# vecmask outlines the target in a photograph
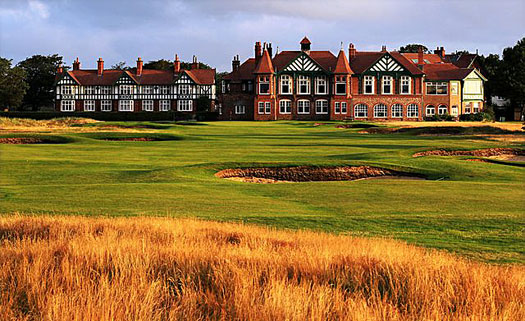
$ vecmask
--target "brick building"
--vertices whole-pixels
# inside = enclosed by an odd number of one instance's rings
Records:
[[[272,45],[256,42],[254,56],[241,64],[237,55],[232,62],[232,72],[223,78],[219,98],[220,118],[226,120],[277,120],[284,119],[307,120],[341,120],[345,119],[380,120],[419,120],[438,114],[447,114],[457,117],[461,114],[480,111],[483,107],[483,75],[473,66],[461,67],[451,61],[450,56],[446,56],[443,48],[439,48],[433,54],[415,53],[402,53],[387,50],[384,45],[381,51],[373,52],[358,51],[352,43],[348,47],[348,57],[342,48],[336,56],[329,51],[311,51],[311,42],[305,37],[300,43],[300,50],[279,52],[273,55]]]
[[[216,97],[215,78],[215,69],[200,69],[199,64],[195,55],[190,70],[181,69],[181,63],[176,55],[172,70],[158,70],[144,69],[142,59],[138,57],[136,71],[108,69],[104,69],[104,62],[100,57],[95,70],[81,69],[78,58],[74,61],[72,71],[65,71],[61,67],[57,72],[55,105],[56,111],[67,112],[145,112],[176,111],[188,114],[194,114],[197,109],[197,101],[201,96],[209,99],[208,111],[214,109]]]

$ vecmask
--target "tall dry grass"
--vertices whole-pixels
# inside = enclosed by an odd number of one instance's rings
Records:
[[[432,252],[396,241],[364,239],[302,231],[277,231],[259,227],[205,221],[156,218],[109,218],[0,216],[0,320],[525,320],[525,268],[518,266],[495,266],[471,262],[444,253]]]

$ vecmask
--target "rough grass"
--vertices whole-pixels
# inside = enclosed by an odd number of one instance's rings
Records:
[[[429,251],[396,241],[377,239],[366,239],[303,231],[278,231],[252,226],[204,221],[160,218],[113,218],[4,216],[0,218],[0,320],[9,320],[301,320],[525,320],[525,268],[517,266],[494,266],[473,262],[440,252]]]

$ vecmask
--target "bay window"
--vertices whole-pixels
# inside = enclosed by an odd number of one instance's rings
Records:
[[[346,93],[346,76],[336,76],[336,81],[335,94],[338,95],[345,95]]]
[[[260,76],[259,79],[259,94],[262,95],[266,95],[270,94],[270,87],[269,76]]]

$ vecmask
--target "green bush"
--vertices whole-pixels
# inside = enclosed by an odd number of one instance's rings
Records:
[[[424,117],[424,120],[427,121],[451,121],[454,119],[451,115],[447,114],[437,115],[436,113],[435,115],[429,116]]]

